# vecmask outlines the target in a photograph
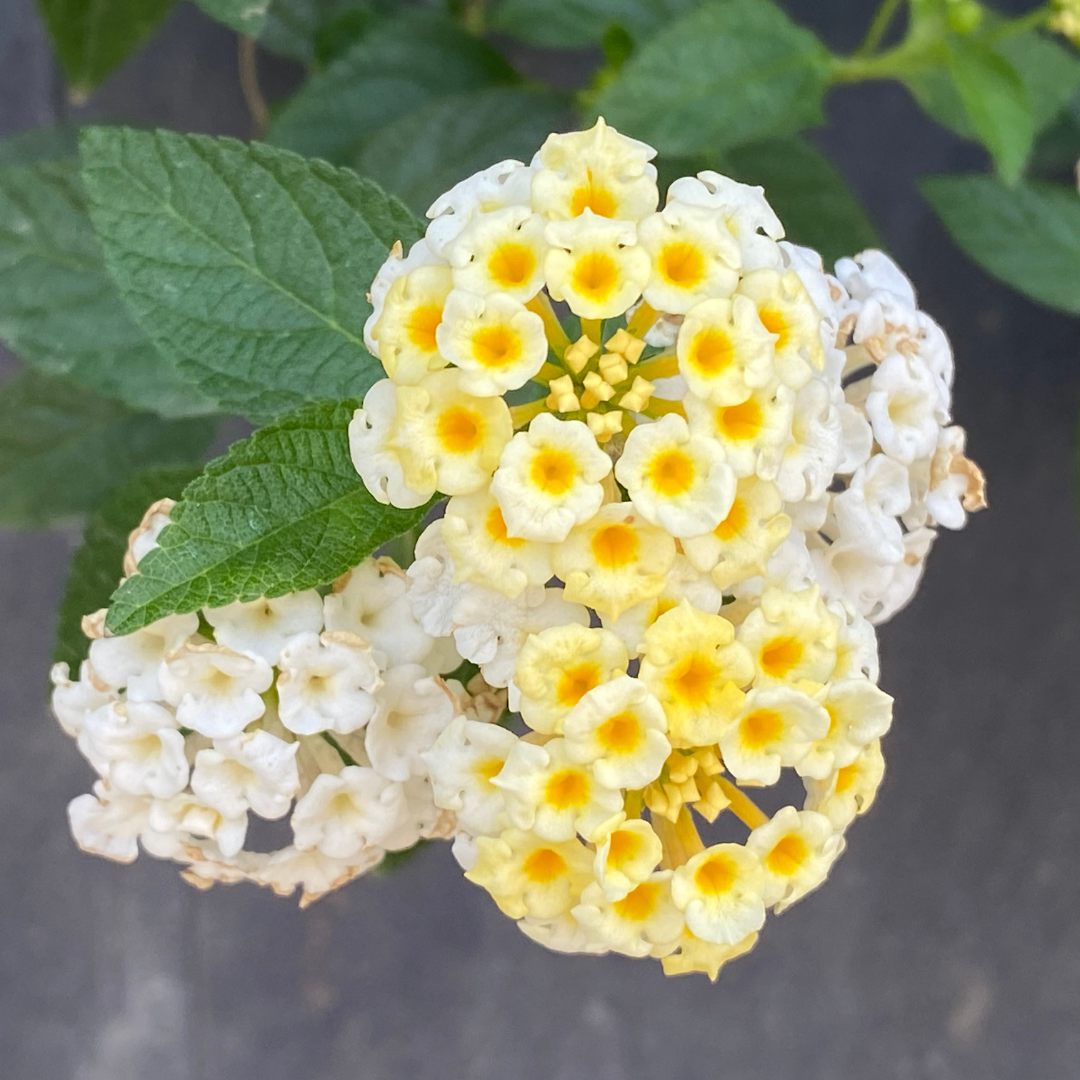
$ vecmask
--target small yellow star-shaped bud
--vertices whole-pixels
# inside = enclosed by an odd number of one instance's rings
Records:
[[[577,411],[580,407],[578,398],[574,392],[574,384],[570,375],[566,375],[552,381],[549,385],[551,390],[545,402],[551,410],[559,412],[570,412]]]
[[[599,371],[606,382],[612,386],[616,386],[628,378],[628,366],[624,357],[620,353],[608,352],[603,355],[599,362]]]
[[[590,409],[600,402],[610,400],[614,395],[614,390],[597,372],[590,372],[584,377],[584,392],[581,396],[581,404],[583,408]]]
[[[631,335],[626,329],[620,328],[607,342],[608,351],[619,353],[631,364],[636,363],[640,358],[646,346],[644,341]]]
[[[613,410],[603,414],[591,412],[586,416],[587,423],[598,443],[604,444],[615,434],[621,430],[623,414],[621,410]]]
[[[655,389],[655,385],[637,375],[629,391],[624,394],[619,403],[625,409],[635,412],[642,412],[648,404],[650,398]]]
[[[579,373],[599,350],[600,346],[584,334],[567,349],[564,355],[564,360],[574,373]]]

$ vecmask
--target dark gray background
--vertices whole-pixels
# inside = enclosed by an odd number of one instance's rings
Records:
[[[480,891],[461,879],[445,846],[427,850],[391,877],[363,879],[302,913],[290,902],[242,885],[198,893],[180,881],[173,866],[145,857],[128,869],[77,852],[67,833],[64,804],[91,784],[90,770],[47,713],[43,691],[58,600],[76,532],[0,534],[0,1074],[7,1080],[459,1080],[613,1080],[624,1077],[835,1080],[1066,1080],[1080,1075],[1080,584],[1072,460],[1080,374],[1080,323],[1046,312],[990,281],[953,248],[913,188],[916,176],[981,165],[980,154],[924,121],[901,89],[883,84],[834,92],[819,139],[863,197],[891,249],[919,286],[922,302],[950,331],[957,354],[956,418],[970,430],[969,449],[989,474],[991,510],[939,542],[917,601],[882,632],[883,686],[897,698],[895,727],[885,743],[888,772],[877,806],[849,833],[850,847],[825,888],[768,926],[756,951],[727,968],[715,987],[702,976],[665,980],[655,962],[554,956],[529,943]],[[183,4],[151,44],[80,111],[68,107],[32,0],[0,0],[0,135],[62,119],[104,116],[214,133],[248,134],[231,35]],[[852,46],[870,17],[871,3],[806,2],[790,7],[838,47]],[[289,75],[271,65],[271,83]]]

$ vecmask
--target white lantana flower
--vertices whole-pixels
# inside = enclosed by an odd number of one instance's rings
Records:
[[[299,743],[289,743],[263,730],[258,730],[215,741],[213,747],[197,751],[191,778],[191,787],[195,797],[228,817],[238,817],[250,807],[259,816],[272,820],[282,817],[289,811],[293,797],[299,790],[300,782],[296,759]]]
[[[878,739],[866,747],[852,763],[839,769],[824,779],[805,778],[804,782],[807,792],[806,809],[819,812],[827,816],[837,831],[846,829],[857,816],[866,812],[873,803],[884,775],[885,764]]]
[[[301,850],[315,849],[333,859],[350,860],[361,855],[366,848],[378,845],[395,830],[406,811],[405,796],[401,786],[366,766],[345,766],[337,776],[322,772],[297,802],[291,818],[296,847]]]
[[[223,857],[229,858],[241,851],[246,835],[248,822],[246,813],[228,816],[207,805],[185,790],[166,801],[154,800],[149,807],[149,821],[152,832],[143,834],[141,840],[150,853],[171,858],[175,853],[175,846],[180,837],[184,835],[212,842]],[[160,846],[155,844],[155,837],[162,837],[166,842]]]
[[[764,871],[764,902],[779,913],[823,882],[832,864],[844,848],[844,841],[826,816],[811,810],[797,811],[793,806],[785,806],[770,820],[752,831],[747,841],[747,849],[757,854]]]
[[[506,207],[517,206],[527,203],[534,170],[515,160],[507,159],[478,172],[460,182],[433,202],[427,212],[427,217],[431,220],[426,233],[426,245],[440,256],[476,214],[492,213]]]
[[[319,635],[311,632],[295,635],[281,652],[279,663],[281,673],[278,678],[279,714],[284,726],[297,734],[308,735],[331,730],[346,735],[363,727],[375,713],[376,703],[374,692],[382,685],[377,664],[370,647],[362,638],[344,631],[330,631]]]
[[[613,901],[607,898],[599,884],[594,882],[583,890],[580,904],[572,909],[573,916],[581,926],[594,932],[611,950],[635,957],[660,956],[673,949],[684,927],[684,918],[671,899],[672,870],[657,871],[621,899]]]
[[[543,215],[532,212],[528,206],[511,205],[500,209],[474,214],[469,222],[445,249],[453,270],[454,285],[457,289],[480,296],[500,293],[526,304],[544,285],[543,268],[547,245],[544,236],[546,221]]]
[[[68,663],[56,663],[50,671],[50,680],[54,688],[51,699],[52,709],[65,733],[72,737],[77,737],[84,726],[87,715],[117,699],[115,692],[95,684],[95,678],[89,661],[83,661],[80,667],[78,680],[70,679],[70,669]]]
[[[206,621],[214,628],[216,641],[237,652],[258,656],[274,666],[282,649],[290,637],[303,632],[318,632],[322,627],[322,598],[314,589],[270,599],[262,598],[248,602],[238,602],[222,607],[204,609]]]
[[[69,803],[67,813],[73,837],[81,850],[123,863],[133,862],[138,856],[139,839],[149,830],[149,809],[152,799],[146,796],[135,796],[113,791],[103,780],[94,783],[93,794],[81,794]]]
[[[877,441],[885,452],[900,462],[908,465],[917,458],[932,454],[937,444],[939,425],[937,417],[938,396],[935,382],[928,368],[917,358],[896,354],[886,357],[870,380],[870,392],[866,398],[865,407]]]
[[[594,835],[596,846],[593,868],[596,879],[608,899],[615,901],[622,899],[651,876],[658,866],[663,856],[663,844],[648,822],[641,819],[627,819],[621,815]]]
[[[176,718],[180,726],[190,728],[210,738],[226,738],[238,734],[250,723],[260,718],[266,710],[261,695],[273,684],[273,672],[269,664],[260,657],[242,654],[214,643],[195,643],[185,645],[162,662],[159,678],[164,699],[176,708]]]
[[[89,662],[98,680],[115,689],[125,689],[130,700],[155,701],[162,698],[159,676],[162,661],[182,646],[198,630],[198,614],[170,615],[128,635],[100,637],[90,643]]]
[[[706,941],[730,945],[740,942],[763,925],[765,920],[765,876],[760,860],[752,850],[738,844],[718,844],[704,850],[676,869],[671,886],[674,905],[684,913],[687,925],[693,934]]]

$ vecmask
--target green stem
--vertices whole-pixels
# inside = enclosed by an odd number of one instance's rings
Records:
[[[873,52],[877,47],[887,31],[904,0],[885,0],[876,13],[864,39],[855,51],[854,56],[864,56]]]
[[[358,762],[342,747],[333,735],[325,730],[322,734],[323,739],[334,748],[346,766],[357,766]]]
[[[991,29],[984,37],[986,44],[993,45],[1021,33],[1042,27],[1054,12],[1051,4],[1045,4],[1015,19],[1005,21]]]

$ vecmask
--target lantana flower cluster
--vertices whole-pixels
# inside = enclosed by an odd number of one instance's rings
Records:
[[[476,696],[442,674],[461,665],[450,640],[437,641],[423,631],[409,611],[404,573],[389,559],[369,559],[334,584],[325,596],[314,590],[167,617],[131,634],[113,637],[104,630],[104,610],[83,620],[91,644],[76,681],[64,663],[52,669],[54,712],[99,776],[92,793],[79,796],[68,807],[72,832],[82,849],[123,862],[135,860],[140,842],[149,853],[185,864],[184,878],[199,887],[248,879],[285,896],[300,887],[302,906],[377,865],[388,851],[406,850],[423,838],[451,836],[454,819],[436,806],[422,754],[455,718],[491,719],[502,711],[502,697],[475,682]],[[137,564],[168,520],[169,503],[153,505],[131,539],[124,569],[137,573]],[[291,843],[266,845],[275,835],[264,823],[286,821]]]
[[[867,251],[827,272],[816,252],[790,244],[763,191],[709,171],[674,181],[661,205],[652,149],[599,122],[589,131],[550,135],[530,164],[505,160],[462,181],[431,206],[426,234],[407,251],[397,243],[372,283],[365,341],[385,369],[349,425],[351,457],[368,492],[381,503],[412,509],[440,497],[405,571],[387,559],[368,560],[325,596],[312,592],[169,618],[125,639],[102,636],[100,614],[87,620],[91,652],[77,683],[59,667],[54,709],[102,777],[70,810],[81,846],[125,859],[143,847],[184,862],[193,882],[249,879],[313,898],[420,838],[451,837],[458,863],[531,938],[556,950],[659,958],[668,973],[718,970],[753,946],[766,919],[817,888],[844,847],[844,831],[873,801],[885,769],[880,744],[892,721],[892,699],[879,689],[875,628],[911,598],[938,526],[957,529],[983,502],[983,481],[950,417],[953,358],[943,331],[919,309],[910,283],[884,254]],[[294,843],[270,855],[244,846],[248,814],[283,818],[291,808]],[[168,516],[159,506],[134,536],[127,574]],[[463,664],[477,674],[465,687],[444,674]]]

